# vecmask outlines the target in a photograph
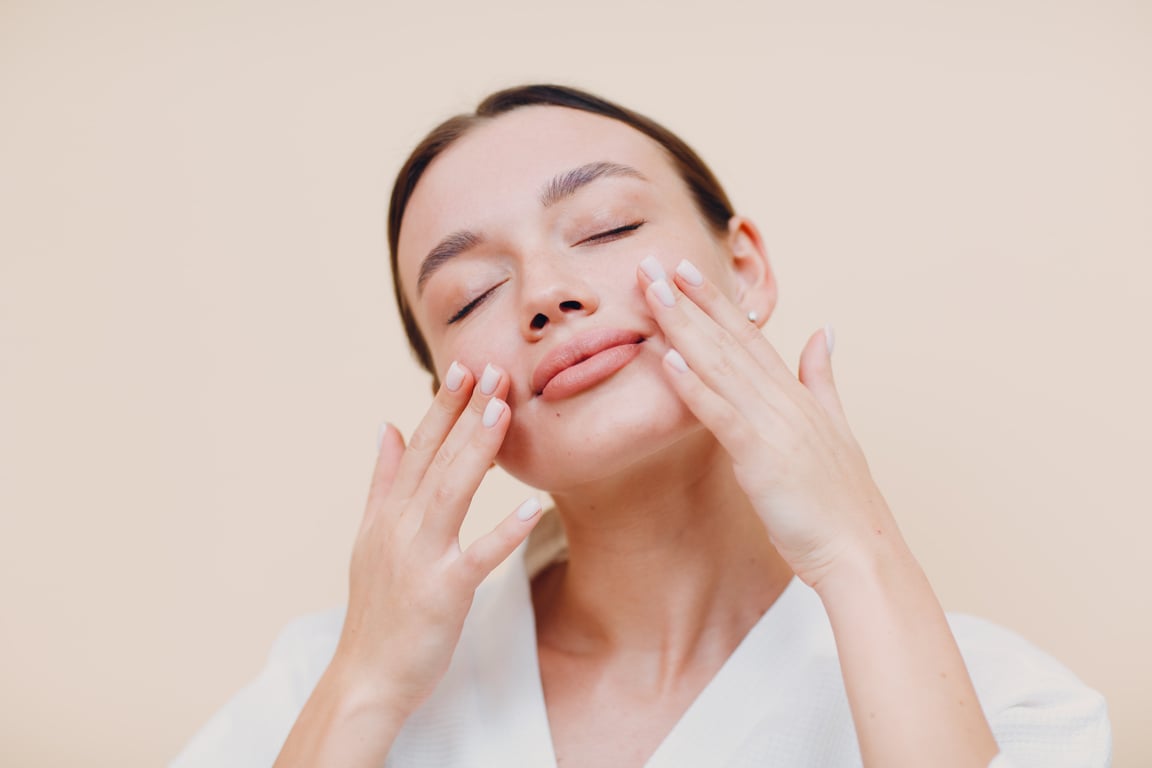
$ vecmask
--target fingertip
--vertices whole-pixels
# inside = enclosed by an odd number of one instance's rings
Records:
[[[699,287],[703,285],[704,281],[704,277],[701,271],[689,260],[683,259],[678,265],[676,269],[676,274],[689,285],[695,287]]]
[[[382,453],[386,448],[397,448],[402,451],[404,447],[403,437],[395,426],[389,422],[383,421],[378,425],[377,434],[377,449],[378,453]]]
[[[493,397],[486,405],[482,417],[482,422],[485,427],[490,428],[495,426],[508,409],[507,404],[499,398]]]
[[[828,350],[828,340],[826,329],[821,329],[810,337],[801,353],[799,371],[801,381],[807,383],[816,378],[829,376],[831,369],[831,359]]]
[[[652,282],[646,291],[653,296],[662,305],[669,308],[675,306],[675,297],[671,287],[667,280],[661,279]]]
[[[663,358],[665,363],[679,373],[686,373],[689,369],[685,360],[681,354],[673,348],[669,348]]]
[[[656,257],[649,255],[642,260],[639,265],[640,272],[652,282],[667,279],[667,275],[663,266]]]
[[[532,520],[538,516],[542,509],[542,505],[536,497],[531,497],[519,505],[515,511],[515,515],[518,520],[522,522],[527,522]]]
[[[492,395],[499,381],[500,375],[498,370],[489,362],[485,367],[480,378],[478,387],[481,393],[485,395]]]
[[[443,379],[445,387],[451,392],[456,392],[460,389],[465,379],[470,373],[466,366],[454,360],[448,368]]]

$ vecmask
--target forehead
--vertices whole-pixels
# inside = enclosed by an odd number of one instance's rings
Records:
[[[605,161],[632,166],[657,186],[682,184],[661,145],[621,121],[577,110],[550,106],[522,107],[494,119],[480,123],[436,158],[421,178],[407,205],[400,232],[399,260],[405,284],[414,278],[415,265],[443,236],[462,229],[496,231],[541,214],[540,192],[551,178],[591,162]]]

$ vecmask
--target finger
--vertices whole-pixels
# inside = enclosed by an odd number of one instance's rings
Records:
[[[748,314],[739,309],[719,288],[715,283],[707,279],[693,263],[685,259],[680,262],[674,273],[674,282],[689,299],[722,328],[734,336],[740,343],[775,380],[795,381],[786,363],[775,348],[764,335],[758,324],[750,320]]]
[[[476,491],[499,451],[511,420],[510,410],[505,399],[511,382],[504,372],[493,366],[487,366],[481,378],[481,386],[476,387],[468,405],[438,450],[422,481],[415,497],[421,501],[417,508],[423,509],[422,531],[442,543],[455,539]]]
[[[822,330],[815,333],[809,340],[801,354],[798,371],[800,380],[812,393],[818,403],[840,428],[847,428],[847,419],[835,383],[832,366],[832,351],[834,347],[834,332],[829,324]]]
[[[429,409],[412,435],[397,472],[392,488],[401,498],[408,498],[415,494],[417,488],[433,458],[468,403],[475,384],[475,377],[468,368],[453,360],[442,379],[443,384],[437,392]]]
[[[484,579],[501,563],[508,558],[527,537],[540,519],[541,503],[535,498],[529,498],[490,532],[474,542],[462,553],[455,566],[456,575],[468,589],[475,590]]]
[[[674,348],[670,348],[663,357],[664,367],[676,392],[701,423],[719,440],[721,444],[735,460],[751,454],[752,443],[756,438],[754,428],[747,418],[732,404],[706,384],[691,368],[680,353]]]
[[[392,485],[405,449],[403,437],[393,424],[383,424],[379,439],[378,452],[370,485],[368,498],[361,526],[361,530],[370,525]]]
[[[649,284],[645,295],[649,305],[669,344],[681,354],[704,383],[722,396],[743,413],[751,416],[766,398],[770,377],[735,337],[718,325],[690,301],[684,301],[666,280],[655,280]]]

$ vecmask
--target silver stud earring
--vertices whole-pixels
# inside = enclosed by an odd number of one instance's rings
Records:
[[[748,311],[747,318],[750,323],[756,324],[759,318],[757,313],[754,311]]]

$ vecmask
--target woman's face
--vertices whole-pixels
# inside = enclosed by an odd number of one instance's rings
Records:
[[[737,288],[726,238],[710,231],[662,147],[628,125],[593,114],[557,107],[524,107],[478,126],[436,159],[422,177],[405,211],[399,242],[398,265],[401,284],[440,374],[456,359],[478,376],[488,362],[503,369],[510,378],[511,426],[497,461],[512,474],[534,487],[557,492],[625,470],[633,464],[678,444],[702,429],[666,381],[661,359],[668,347],[647,306],[635,276],[641,259],[653,255],[670,274],[682,258],[689,258],[733,296]]]

